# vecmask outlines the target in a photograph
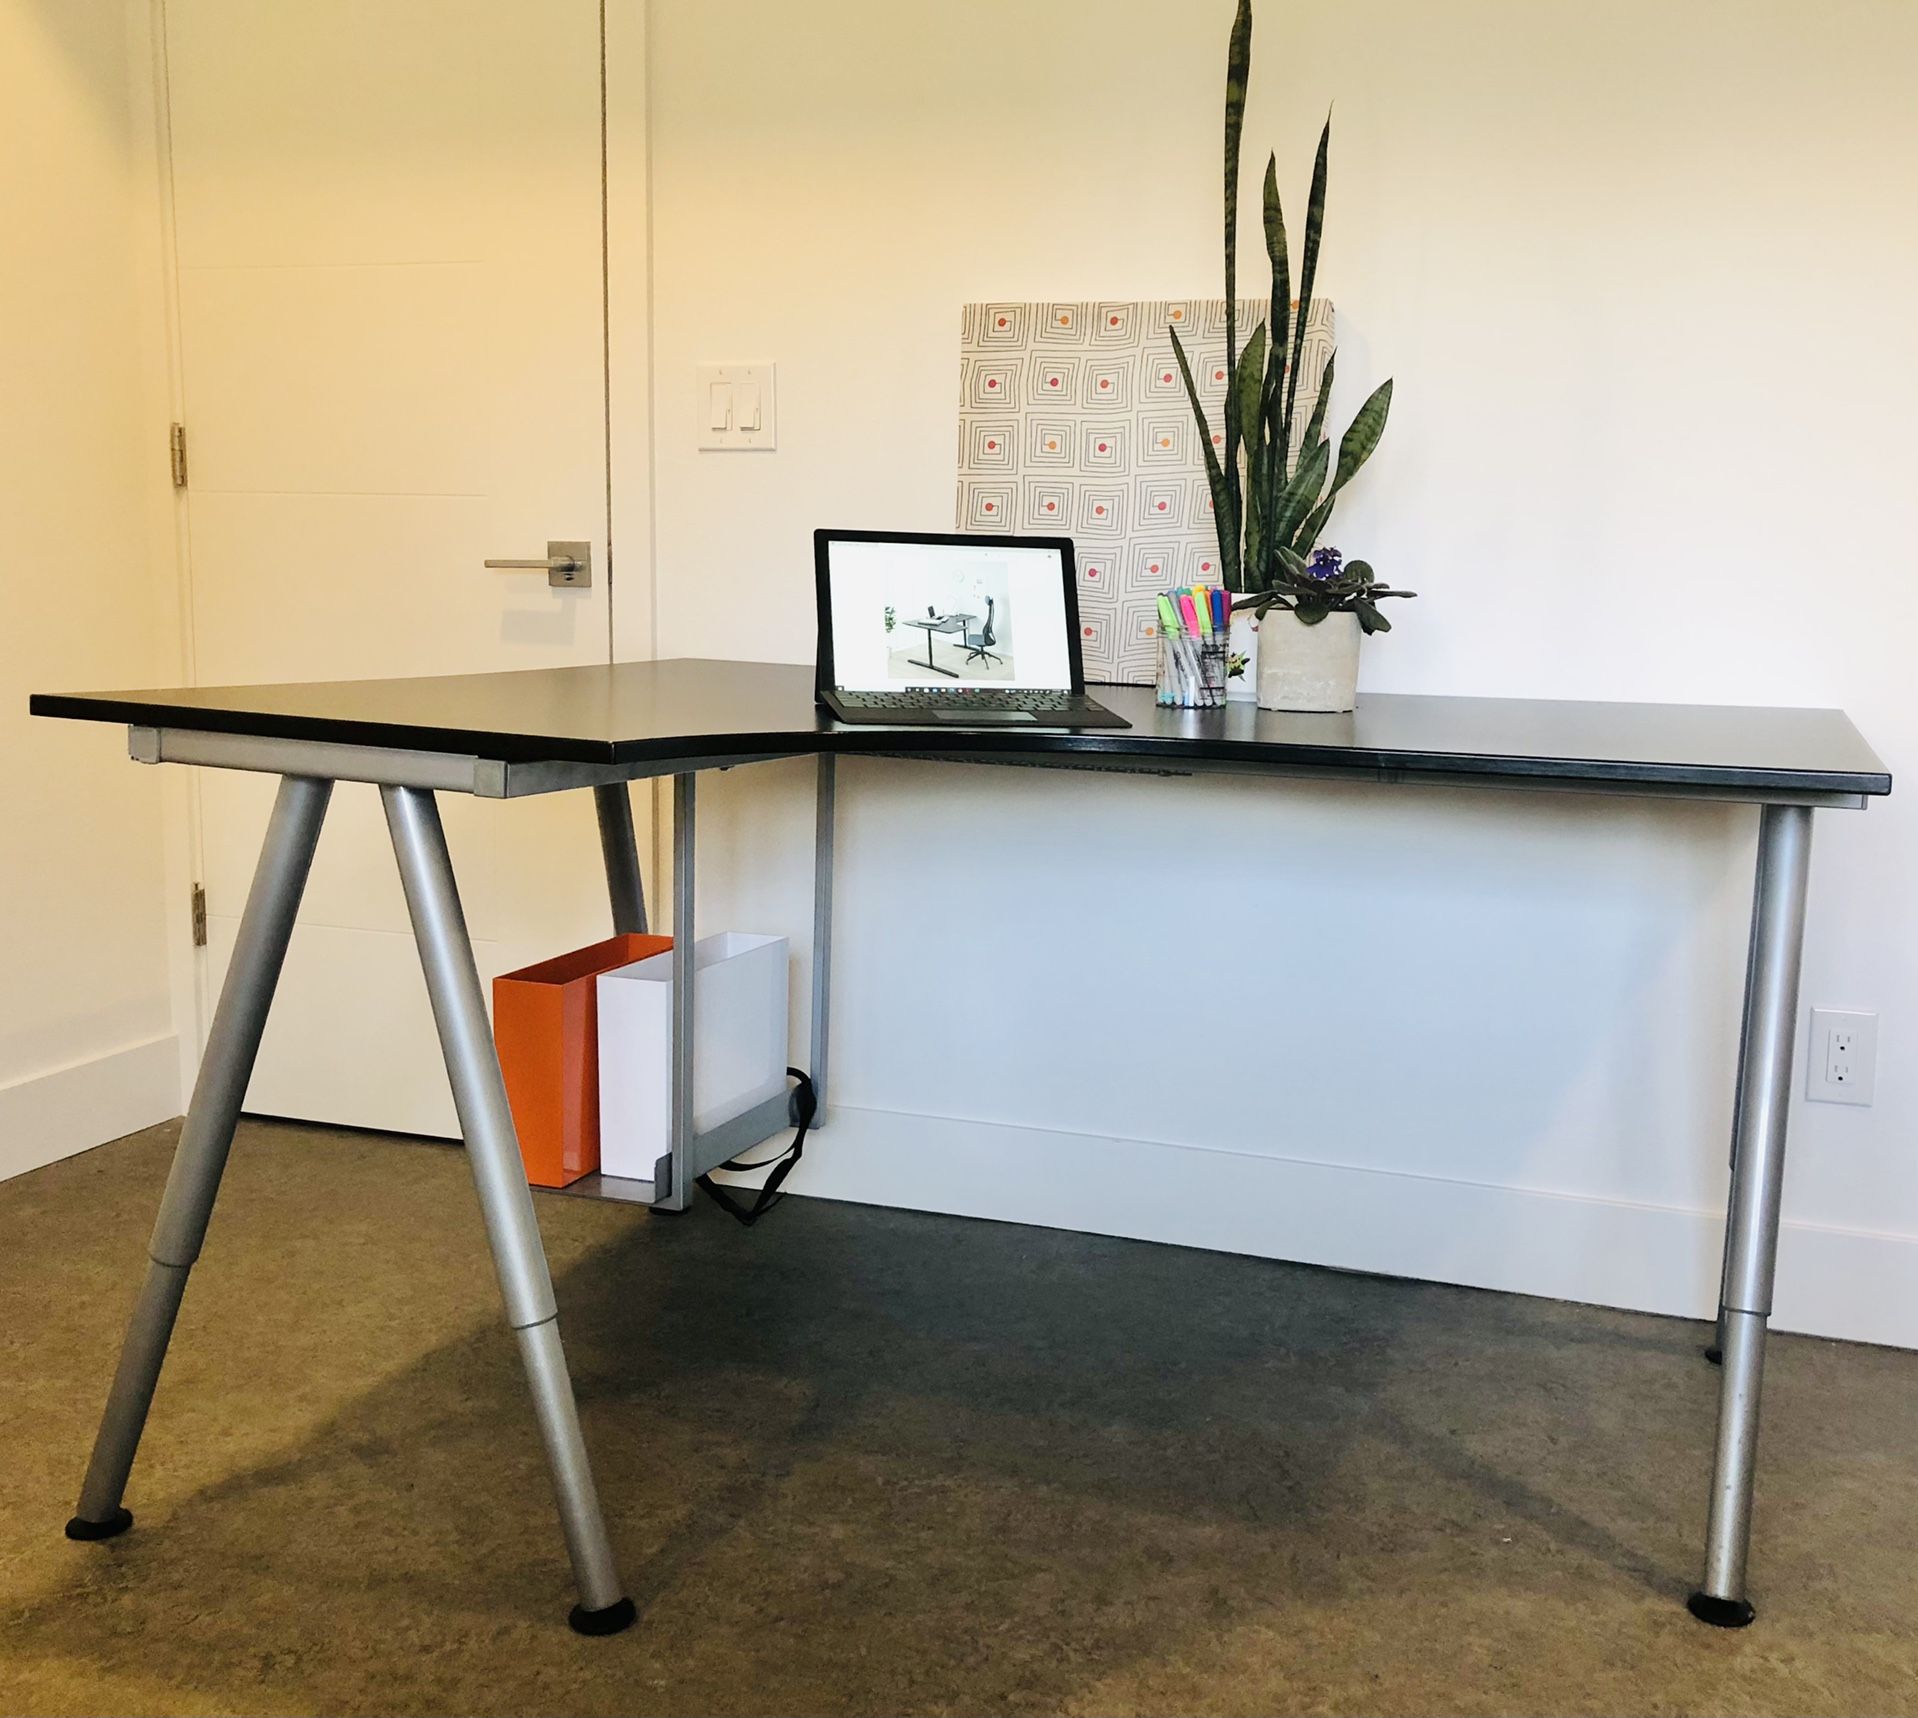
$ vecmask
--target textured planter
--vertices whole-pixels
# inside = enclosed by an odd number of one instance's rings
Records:
[[[1361,633],[1356,613],[1334,611],[1313,627],[1302,624],[1292,611],[1273,608],[1259,626],[1257,700],[1262,709],[1301,712],[1350,712],[1355,706]]]

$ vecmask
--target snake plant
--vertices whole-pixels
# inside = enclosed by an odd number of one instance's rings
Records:
[[[1299,294],[1294,311],[1287,234],[1277,182],[1275,154],[1268,157],[1263,189],[1263,229],[1271,276],[1270,319],[1255,326],[1241,353],[1237,343],[1237,256],[1240,156],[1252,34],[1252,0],[1240,0],[1229,39],[1226,80],[1224,178],[1224,237],[1227,387],[1222,443],[1217,444],[1176,327],[1168,329],[1204,449],[1225,583],[1236,595],[1235,608],[1290,608],[1308,625],[1336,610],[1353,610],[1366,633],[1390,629],[1376,601],[1414,595],[1379,583],[1368,564],[1318,548],[1338,495],[1369,459],[1384,432],[1394,384],[1386,380],[1364,402],[1334,449],[1324,430],[1337,355],[1328,358],[1315,405],[1302,428],[1296,421],[1299,363],[1314,290],[1323,224],[1330,132],[1329,116],[1318,143],[1299,259]]]

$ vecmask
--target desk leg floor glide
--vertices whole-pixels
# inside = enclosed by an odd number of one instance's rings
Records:
[[[613,1559],[557,1326],[556,1301],[487,1016],[484,997],[437,808],[431,791],[388,785],[380,789],[465,1144],[509,1319],[519,1344],[580,1598],[569,1619],[578,1632],[597,1635],[620,1632],[636,1617]]]
[[[280,785],[149,1246],[149,1266],[122,1348],[74,1517],[66,1525],[67,1538],[84,1541],[112,1538],[133,1525],[122,1499],[192,1266],[201,1249],[331,793],[330,781],[286,776]]]

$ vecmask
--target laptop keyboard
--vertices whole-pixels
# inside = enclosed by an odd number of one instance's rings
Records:
[[[848,709],[873,710],[913,710],[1069,712],[1078,706],[1074,694],[1056,690],[1002,690],[996,689],[934,688],[907,692],[838,692],[837,697]]]

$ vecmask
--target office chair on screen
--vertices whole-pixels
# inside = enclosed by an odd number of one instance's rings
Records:
[[[988,595],[986,615],[983,622],[977,629],[966,631],[964,642],[967,648],[966,663],[981,660],[992,662],[1002,662],[1003,658],[993,653],[989,647],[996,642],[994,623],[994,599]]]

